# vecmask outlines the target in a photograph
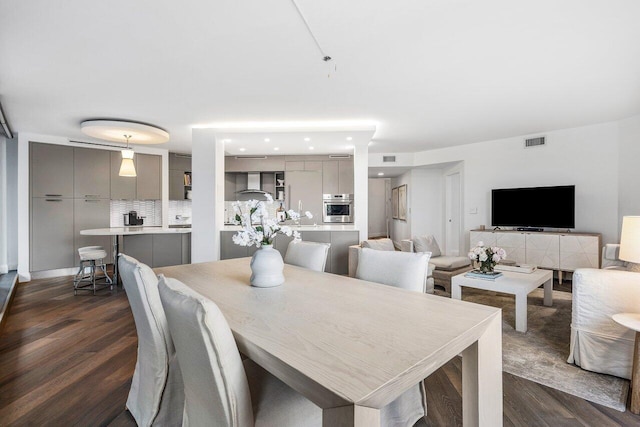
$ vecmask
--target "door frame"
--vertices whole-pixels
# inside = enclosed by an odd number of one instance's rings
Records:
[[[459,197],[458,240],[458,255],[466,253],[464,233],[464,166],[462,160],[461,162],[450,168],[443,170],[443,217],[444,253],[448,255],[450,254],[450,249],[447,244],[449,240],[447,223],[448,219],[447,211],[450,198],[448,182],[451,176],[457,174],[459,175],[459,189],[458,193]]]

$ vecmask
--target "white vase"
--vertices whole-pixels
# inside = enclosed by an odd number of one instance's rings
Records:
[[[251,285],[257,287],[274,287],[283,284],[285,280],[283,273],[284,263],[281,255],[279,251],[273,248],[273,245],[262,245],[253,255],[250,263],[252,274],[250,280]]]

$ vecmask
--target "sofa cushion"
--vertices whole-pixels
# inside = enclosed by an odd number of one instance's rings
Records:
[[[435,265],[437,270],[454,270],[470,265],[470,259],[467,257],[445,256],[438,256],[440,257],[431,258],[429,262]]]
[[[388,238],[381,239],[367,240],[362,242],[362,248],[368,248],[376,250],[387,251],[396,251],[392,240]]]
[[[413,239],[415,252],[431,252],[431,257],[437,257],[441,256],[441,251],[437,242],[433,235],[425,235],[427,236],[414,237]]]

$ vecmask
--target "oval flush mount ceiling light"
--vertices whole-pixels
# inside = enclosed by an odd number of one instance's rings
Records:
[[[106,120],[97,119],[93,120],[86,120],[81,123],[81,131],[87,135],[98,139],[116,142],[123,142],[123,135],[128,135],[134,144],[159,144],[167,142],[170,136],[168,132],[156,126],[138,122],[119,120]]]

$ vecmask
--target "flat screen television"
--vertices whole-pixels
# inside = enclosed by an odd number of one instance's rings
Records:
[[[492,226],[527,227],[575,228],[575,186],[536,187],[524,188],[492,189],[492,207],[491,214]]]

